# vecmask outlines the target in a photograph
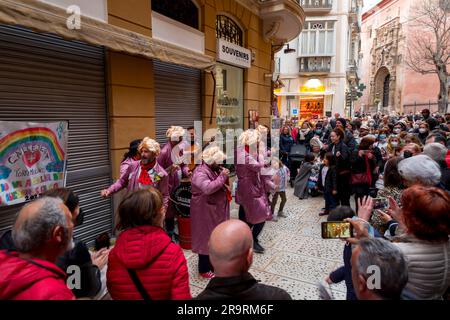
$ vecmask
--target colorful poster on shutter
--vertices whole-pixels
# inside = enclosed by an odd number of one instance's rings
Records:
[[[46,191],[51,189],[65,186],[65,180],[68,139],[68,122],[41,123],[0,121],[0,206],[8,206],[33,200]]]

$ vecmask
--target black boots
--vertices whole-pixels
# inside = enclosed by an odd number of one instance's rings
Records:
[[[265,249],[260,245],[258,241],[254,241],[253,250],[256,253],[263,254],[265,251]]]

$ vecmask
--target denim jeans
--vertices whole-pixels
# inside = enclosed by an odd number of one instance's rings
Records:
[[[326,192],[324,193],[325,203],[325,211],[329,212],[330,211],[337,207],[337,201],[335,197],[332,193],[333,192]]]

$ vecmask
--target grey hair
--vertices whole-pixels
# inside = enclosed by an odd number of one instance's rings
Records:
[[[398,171],[402,177],[404,179],[411,182],[418,182],[426,186],[435,186],[439,184],[441,177],[441,170],[439,165],[432,159],[428,156],[422,154],[405,159],[399,162],[398,167]]]
[[[38,205],[37,211],[30,218],[25,220],[19,225],[15,225],[12,231],[12,236],[13,242],[18,251],[24,253],[30,253],[43,246],[51,237],[53,229],[57,226],[63,227],[65,235],[68,235],[68,225],[66,216],[61,204],[63,204],[62,200],[58,198],[44,197],[33,202],[25,206],[19,213],[17,217],[28,207],[31,205]]]
[[[380,287],[372,289],[380,298],[387,299],[396,300],[400,299],[401,294],[408,281],[408,269],[407,262],[403,254],[399,248],[390,242],[380,238],[366,238],[359,241],[360,252],[357,263],[356,269],[359,275],[363,276],[366,280],[372,275],[370,266],[376,266],[380,272],[379,275],[380,279]]]
[[[448,151],[446,147],[439,143],[431,143],[426,145],[425,145],[423,153],[427,155],[432,159],[437,162],[445,161],[446,155]]]

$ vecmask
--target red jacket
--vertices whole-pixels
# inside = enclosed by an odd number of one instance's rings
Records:
[[[448,150],[446,157],[445,161],[446,160],[447,167],[450,168],[450,150]]]
[[[10,253],[6,251],[0,251],[0,300],[72,300],[76,298],[66,284],[66,274],[58,267],[54,264],[50,262],[38,259],[34,259],[30,261],[19,258],[18,252]]]
[[[136,270],[137,275],[152,300],[182,300],[191,299],[187,263],[183,253],[180,247],[172,242],[163,229],[151,226],[143,226],[130,229],[121,233],[118,238],[115,246],[111,251],[108,258],[107,285],[110,294],[113,299],[120,300],[143,300],[135,285],[132,281],[127,270],[132,269]]]

